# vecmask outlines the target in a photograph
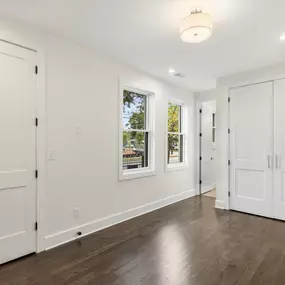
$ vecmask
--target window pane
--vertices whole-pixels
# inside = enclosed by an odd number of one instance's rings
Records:
[[[181,131],[181,106],[179,105],[175,105],[171,103],[169,103],[168,108],[168,132],[173,132],[180,133]]]
[[[183,135],[169,134],[168,135],[168,164],[172,164],[184,162],[183,161],[184,153],[183,155],[184,147],[183,149],[184,141],[184,137]]]
[[[123,134],[123,170],[134,169],[148,167],[148,133],[146,132],[124,131]]]
[[[182,135],[180,135],[180,163],[182,163],[184,159],[184,136]]]
[[[216,141],[216,128],[213,128],[212,131],[212,142],[215,143]]]
[[[135,129],[142,130],[146,129],[146,106],[147,96],[129,91],[125,90],[124,89],[123,102],[123,128],[126,129]]]
[[[213,127],[216,127],[216,115],[214,112],[212,115],[212,123]]]

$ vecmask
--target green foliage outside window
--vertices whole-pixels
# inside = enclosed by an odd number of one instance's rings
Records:
[[[168,131],[170,134],[168,134],[168,163],[170,163],[170,159],[171,155],[175,152],[179,153],[179,141],[180,137],[179,134],[181,131],[180,119],[181,113],[181,106],[170,103],[168,105]],[[171,134],[172,133],[178,133],[176,134]]]

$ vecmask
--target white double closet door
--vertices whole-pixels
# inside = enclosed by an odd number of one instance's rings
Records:
[[[230,150],[230,208],[236,210],[263,216],[285,220],[285,80],[278,80],[276,81],[262,83],[244,87],[235,88],[230,91]]]

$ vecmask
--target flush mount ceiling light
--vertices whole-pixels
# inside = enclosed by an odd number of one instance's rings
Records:
[[[191,14],[182,20],[181,26],[180,30],[181,40],[188,43],[199,43],[209,39],[212,33],[212,21],[210,15],[205,13],[200,9],[196,9],[191,12]]]

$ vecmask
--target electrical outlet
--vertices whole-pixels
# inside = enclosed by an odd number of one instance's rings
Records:
[[[73,216],[76,220],[77,219],[80,217],[80,208],[79,207],[75,207],[73,211]]]
[[[49,149],[47,155],[47,159],[51,161],[55,160],[55,150],[53,149]]]
[[[82,134],[82,130],[81,126],[76,126],[75,130],[75,134],[79,135]]]

